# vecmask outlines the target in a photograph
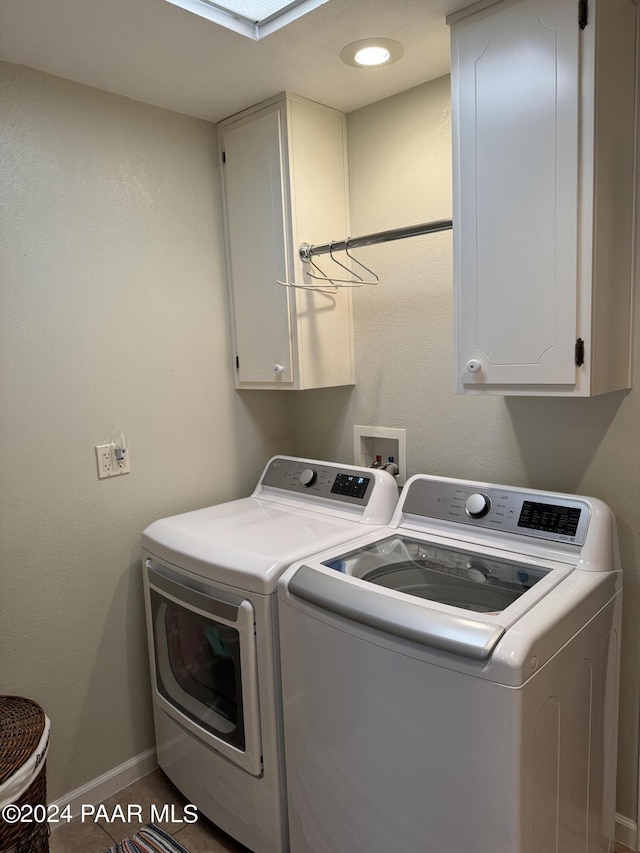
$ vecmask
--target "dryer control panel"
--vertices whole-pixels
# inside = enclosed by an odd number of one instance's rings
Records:
[[[367,504],[375,487],[375,472],[370,469],[334,465],[329,463],[283,458],[274,458],[264,473],[260,484],[298,494],[309,494],[335,501],[350,503],[362,506]]]
[[[561,542],[583,546],[590,516],[590,507],[586,501],[552,493],[527,492],[507,487],[419,477],[408,484],[403,504],[403,512],[408,514]]]

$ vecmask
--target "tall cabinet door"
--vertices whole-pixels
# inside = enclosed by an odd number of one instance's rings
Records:
[[[290,289],[276,285],[277,280],[289,281],[285,198],[289,197],[286,181],[285,108],[284,103],[251,115],[244,121],[226,128],[223,135],[226,221],[233,306],[236,351],[238,360],[238,379],[242,382],[273,382],[276,365],[279,382],[292,382]]]
[[[492,6],[488,13],[458,22],[452,32],[455,198],[454,246],[457,296],[456,313],[458,381],[460,385],[575,384],[575,360],[577,293],[577,258],[580,29],[577,20],[577,3],[560,0],[522,0]]]

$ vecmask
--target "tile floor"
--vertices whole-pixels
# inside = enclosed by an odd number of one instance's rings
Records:
[[[52,831],[49,845],[50,853],[102,853],[124,838],[132,835],[150,820],[150,808],[153,803],[161,810],[164,805],[174,806],[173,817],[180,818],[186,801],[160,770],[156,770],[103,802],[108,814],[113,816],[116,805],[121,805],[126,818],[128,804],[143,805],[142,819],[127,823],[120,820],[108,822],[100,816],[94,823],[93,818],[75,819],[67,824],[62,824]],[[245,847],[237,843],[200,815],[196,823],[158,822],[159,826],[172,835],[192,853],[249,853]]]

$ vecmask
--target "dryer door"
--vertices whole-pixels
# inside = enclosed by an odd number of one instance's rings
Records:
[[[254,608],[250,601],[151,560],[145,562],[145,584],[147,616],[155,700],[157,705],[206,743],[256,777],[262,770],[257,682]]]

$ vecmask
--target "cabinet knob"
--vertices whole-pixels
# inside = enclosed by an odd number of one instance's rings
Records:
[[[466,368],[469,373],[477,373],[482,369],[482,365],[480,361],[476,359],[469,359],[466,364]]]
[[[284,369],[285,369],[283,365],[278,363],[276,363],[273,369],[275,374],[277,375],[283,373]]]

